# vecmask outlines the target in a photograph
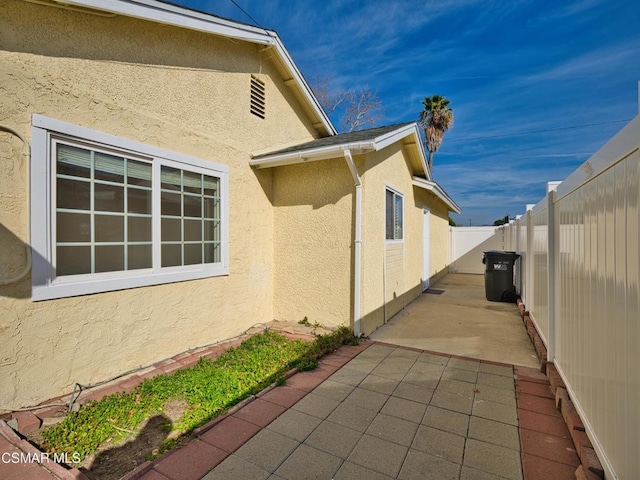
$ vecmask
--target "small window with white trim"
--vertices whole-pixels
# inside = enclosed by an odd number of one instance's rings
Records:
[[[386,209],[385,217],[386,229],[386,240],[403,240],[403,199],[402,195],[388,188],[387,187],[386,192],[385,210]]]
[[[227,175],[227,167],[39,116],[34,114],[32,148],[32,224],[34,256],[32,298],[36,300],[63,297],[228,274]]]

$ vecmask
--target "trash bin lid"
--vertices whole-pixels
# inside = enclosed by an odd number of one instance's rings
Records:
[[[511,251],[489,250],[490,251],[485,251],[483,252],[485,256],[498,257],[507,258],[511,258],[515,259],[521,256],[515,252]]]

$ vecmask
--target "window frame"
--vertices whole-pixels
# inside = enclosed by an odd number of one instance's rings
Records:
[[[34,114],[32,118],[31,175],[31,243],[33,263],[32,270],[32,300],[37,301],[185,281],[225,275],[229,275],[229,214],[228,167],[223,165],[75,125],[40,115]],[[56,245],[55,231],[56,205],[56,160],[53,156],[54,142],[112,154],[117,154],[133,160],[150,162],[152,166],[152,238],[152,268],[72,275],[55,277]],[[160,232],[161,213],[160,208],[160,173],[162,165],[220,178],[220,243],[221,253],[219,262],[181,266],[161,267],[160,254],[161,241]]]
[[[384,207],[385,213],[384,218],[385,242],[389,244],[394,243],[403,243],[404,241],[405,226],[404,217],[404,195],[397,190],[385,184]],[[396,221],[396,200],[398,197],[401,201],[400,218],[401,216],[401,235],[398,239],[396,236],[396,228],[393,229],[393,238],[387,238],[387,192],[390,192],[393,196],[393,213],[392,224],[395,225]]]

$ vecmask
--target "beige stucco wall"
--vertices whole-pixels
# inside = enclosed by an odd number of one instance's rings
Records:
[[[351,325],[351,269],[352,262],[351,251],[352,235],[353,181],[345,159],[332,159],[276,168],[273,175],[275,240],[274,247],[275,281],[274,307],[276,320],[298,321],[306,317],[312,323],[317,322],[326,326]]]
[[[406,292],[411,290],[420,283],[421,264],[422,210],[415,207],[411,182],[411,168],[400,144],[397,143],[378,152],[372,153],[358,159],[358,166],[361,172],[364,187],[363,218],[367,220],[363,222],[362,299],[362,312],[361,329],[366,335],[379,327],[410,300],[406,298]],[[404,239],[402,243],[390,242],[385,241],[385,191],[387,186],[404,196]]]
[[[423,201],[431,213],[430,220],[430,259],[429,266],[430,284],[432,285],[447,274],[450,256],[450,242],[449,211],[446,205],[431,192],[425,191],[416,187],[416,190],[421,190],[418,193],[420,201]]]
[[[367,335],[382,325],[396,313],[421,294],[423,277],[423,207],[430,209],[430,277],[433,281],[437,273],[448,260],[448,211],[446,205],[431,193],[412,185],[413,172],[401,145],[397,143],[378,152],[358,158],[358,166],[363,177],[364,193],[363,217],[362,304],[361,330]],[[404,239],[401,243],[385,241],[385,190],[388,186],[404,196]]]
[[[211,343],[238,334],[258,322],[273,320],[274,234],[272,200],[272,172],[252,170],[248,164],[252,151],[313,139],[311,123],[300,116],[302,109],[256,45],[121,17],[106,18],[10,0],[0,2],[0,124],[13,129],[29,140],[33,112],[103,132],[179,152],[228,166],[230,198],[230,272],[228,276],[32,303],[30,276],[16,284],[0,287],[0,408],[15,408],[36,403],[70,391],[74,382],[87,383],[99,381],[140,365],[155,362],[189,348]],[[11,276],[22,269],[27,228],[26,162],[21,153],[21,142],[10,134],[0,134],[0,275]],[[267,120],[262,120],[249,113],[250,74],[257,74],[267,85]]]

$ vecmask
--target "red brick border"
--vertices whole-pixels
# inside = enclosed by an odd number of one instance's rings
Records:
[[[546,376],[550,392],[555,403],[555,407],[560,413],[568,429],[570,437],[581,464],[575,471],[575,478],[581,480],[587,480],[604,479],[604,470],[586,433],[584,425],[571,399],[565,384],[553,363],[548,361],[546,348],[522,300],[518,299],[517,303],[523,322],[541,363],[540,372]]]

